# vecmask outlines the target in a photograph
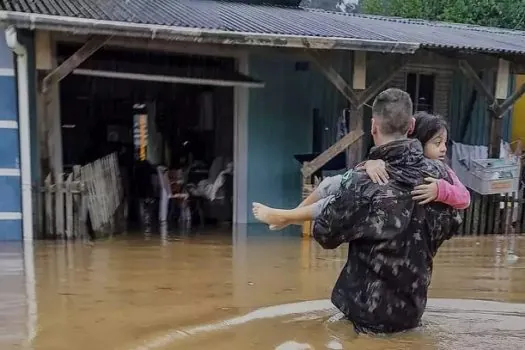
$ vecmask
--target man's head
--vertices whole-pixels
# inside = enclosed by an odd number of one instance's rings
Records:
[[[372,121],[371,132],[374,139],[374,143],[378,146],[394,140],[406,138],[408,133],[413,130],[415,121],[412,116],[413,106],[412,101],[408,93],[396,88],[390,88],[380,93],[375,99],[372,108]]]

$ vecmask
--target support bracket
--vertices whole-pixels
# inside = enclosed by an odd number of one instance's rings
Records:
[[[42,92],[46,93],[51,85],[59,82],[72,72],[75,69],[103,46],[111,39],[111,36],[94,36],[89,38],[87,42],[78,50],[61,64],[43,78],[42,83]]]
[[[312,60],[329,80],[355,108],[359,109],[365,104],[392,80],[398,72],[404,68],[409,62],[409,57],[404,56],[396,60],[386,74],[378,79],[370,86],[366,89],[360,92],[356,92],[334,68],[330,65],[329,60],[318,52],[315,51],[308,54]]]
[[[363,91],[358,94],[358,102],[356,105],[356,109],[360,108],[376,95],[394,78],[396,74],[402,70],[409,62],[409,57],[404,56],[394,62],[394,63],[385,75],[375,80],[375,82]]]
[[[357,105],[359,100],[359,96],[355,92],[345,80],[331,65],[328,59],[317,51],[309,52],[310,59],[314,62],[327,78],[341,93],[352,105]]]
[[[330,147],[310,162],[306,162],[303,166],[301,170],[303,177],[309,177],[313,175],[316,171],[322,167],[337,155],[356,142],[361,139],[364,134],[362,130],[355,130],[351,131]]]
[[[464,76],[472,82],[477,90],[487,98],[489,102],[489,108],[493,113],[497,111],[498,103],[495,97],[489,89],[485,85],[476,73],[470,64],[465,60],[458,60],[458,66]]]
[[[475,72],[468,62],[464,60],[459,60],[459,67],[462,72],[475,86],[475,88],[487,98],[489,102],[489,109],[494,117],[499,119],[502,118],[505,113],[525,92],[525,84],[523,84],[510,96],[504,100],[500,103],[485,85]]]
[[[386,74],[375,81],[371,86],[364,90],[356,92],[332,66],[326,56],[321,55],[318,51],[308,52],[311,59],[319,68],[327,78],[342,94],[350,103],[356,109],[360,109],[386,85],[394,78],[395,74],[405,67],[409,61],[408,57],[402,57],[396,61]],[[364,134],[361,123],[357,125],[359,130],[353,130],[338,141],[313,160],[304,164],[301,170],[304,177],[309,177],[337,155],[362,138]]]

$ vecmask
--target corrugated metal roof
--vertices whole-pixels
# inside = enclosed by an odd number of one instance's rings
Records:
[[[2,17],[3,22],[9,22],[9,14],[16,12],[104,21],[131,23],[141,25],[155,25],[176,28],[192,28],[259,34],[277,34],[309,37],[353,39],[393,43],[397,42],[418,44],[423,47],[436,48],[465,49],[486,52],[525,54],[525,32],[476,26],[374,16],[349,14],[294,7],[254,5],[237,1],[185,0],[0,0],[0,11],[6,11]],[[16,23],[20,25],[20,19]]]

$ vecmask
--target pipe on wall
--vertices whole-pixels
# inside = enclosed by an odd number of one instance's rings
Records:
[[[28,55],[25,46],[19,42],[17,32],[15,28],[11,26],[5,30],[6,41],[9,48],[13,51],[16,56],[16,62],[18,101],[18,119],[20,151],[21,184],[23,241],[33,241],[33,216],[31,170],[30,125],[29,107],[28,64]]]

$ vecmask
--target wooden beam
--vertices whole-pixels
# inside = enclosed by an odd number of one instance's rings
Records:
[[[90,38],[82,47],[45,77],[42,83],[42,91],[46,92],[51,84],[58,83],[103,46],[112,36],[96,36]]]
[[[472,82],[473,82],[477,90],[481,93],[488,99],[490,104],[489,109],[493,112],[493,116],[497,118],[502,118],[504,113],[525,93],[525,84],[523,85],[511,95],[511,96],[504,100],[500,99],[503,103],[498,103],[498,99],[493,95],[474,71],[470,65],[464,60],[459,60],[459,67],[463,74]],[[497,89],[499,92],[500,90],[499,94],[503,96],[505,88],[504,84]],[[498,72],[499,74],[502,69],[499,69]],[[509,69],[508,65],[505,69]]]
[[[352,88],[355,90],[362,90],[366,88],[367,59],[366,51],[354,51],[353,58],[353,75]]]
[[[319,52],[314,51],[308,54],[312,60],[332,83],[343,95],[350,103],[354,111],[359,111],[366,102],[375,95],[387,84],[391,81],[394,77],[408,62],[408,58],[404,57],[394,64],[390,70],[381,78],[376,81],[368,89],[357,92],[353,88],[366,84],[366,56],[362,55],[355,55],[354,71],[353,84],[357,86],[351,87],[330,64],[326,57],[319,54]],[[323,166],[337,155],[361,139],[364,134],[362,127],[362,120],[358,120],[350,132],[329,148],[313,160],[304,164],[301,170],[304,177],[310,177]],[[358,113],[354,116],[358,118],[362,118],[362,113]],[[357,63],[360,69],[356,70],[355,65]],[[356,153],[359,153],[359,148]]]
[[[338,72],[333,68],[328,60],[322,55],[318,51],[313,51],[309,53],[310,59],[314,62],[327,78],[343,95],[352,105],[357,105],[358,97],[354,91],[350,86]]]
[[[363,155],[364,138],[360,138],[359,140],[352,144],[347,148],[347,168],[354,168],[357,164],[361,162]],[[358,108],[355,106],[350,106],[350,117],[348,130],[358,130],[364,131],[363,126],[364,118],[364,114],[363,107]]]
[[[525,94],[525,84],[522,84],[518,90],[517,90],[509,97],[499,105],[498,114],[499,112],[498,118],[502,118],[504,113],[524,94]]]
[[[408,57],[403,57],[393,64],[386,74],[378,79],[369,87],[363,91],[359,95],[358,102],[356,106],[356,110],[360,108],[376,95],[395,77],[395,75],[407,65],[409,61]]]
[[[353,130],[346,135],[337,142],[330,147],[313,160],[304,164],[301,170],[303,177],[309,177],[311,176],[322,167],[337,155],[362,138],[363,134],[364,136],[363,130]]]
[[[500,158],[500,144],[502,137],[502,119],[493,116],[491,119],[489,146],[488,149],[490,158]]]
[[[497,100],[506,99],[508,96],[510,77],[510,62],[503,59],[498,59],[498,68],[496,78],[495,97]]]
[[[481,93],[489,100],[492,108],[495,103],[497,107],[497,102],[494,96],[485,85],[470,65],[466,60],[459,60],[458,64],[459,68],[462,72],[474,85],[477,90]]]

